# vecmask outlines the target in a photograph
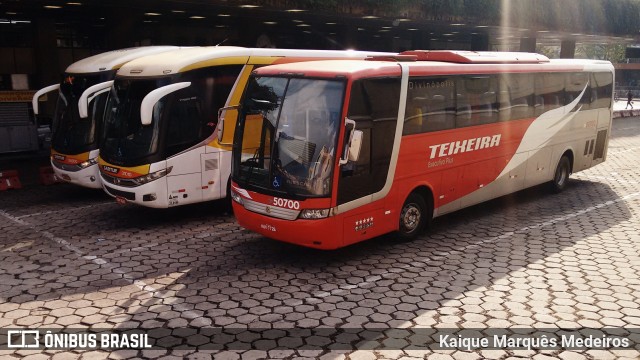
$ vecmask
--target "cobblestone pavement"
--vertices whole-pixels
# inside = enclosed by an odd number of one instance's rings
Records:
[[[168,337],[173,329],[222,327],[229,328],[283,329],[324,328],[366,329],[467,328],[472,329],[503,328],[567,329],[582,328],[640,328],[640,167],[640,118],[616,119],[606,163],[573,176],[567,191],[553,196],[540,186],[437,219],[432,230],[413,242],[397,242],[392,234],[337,251],[326,252],[307,249],[268,240],[240,228],[218,203],[161,210],[119,205],[99,192],[63,185],[0,192],[0,328],[151,328]],[[324,351],[309,348],[285,349],[297,339],[288,337],[279,351],[274,337],[243,339],[254,345],[225,351],[165,350],[70,351],[0,350],[0,358],[52,359],[95,358],[196,358],[255,359],[259,358],[388,359],[560,358],[567,359],[640,358],[639,348],[620,350],[425,350],[406,348],[412,332],[378,331],[373,350],[340,349]]]

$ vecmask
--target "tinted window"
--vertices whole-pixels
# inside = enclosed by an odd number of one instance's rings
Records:
[[[590,108],[591,98],[591,89],[589,86],[589,73],[569,73],[565,75],[565,105],[569,104],[582,95],[577,106],[572,110],[576,111],[579,107],[582,110],[587,110]]]
[[[357,162],[350,162],[342,166],[338,194],[338,205],[380,191],[386,182],[394,142],[400,95],[400,78],[381,78],[379,79],[368,79],[355,81],[352,86],[350,103],[347,117],[356,122],[356,129],[363,131],[363,140],[359,158]]]
[[[410,78],[408,85],[407,103],[403,131],[404,135],[426,132],[450,129],[455,127],[455,77],[431,77],[429,78]]]
[[[463,127],[490,123],[498,121],[498,107],[497,96],[498,92],[497,79],[496,75],[478,75],[476,76],[465,76],[458,79],[456,88],[457,94],[457,108],[456,127]]]
[[[175,92],[168,106],[167,131],[165,140],[166,156],[171,156],[184,150],[204,140],[212,134],[217,124],[217,110],[223,107],[241,69],[242,65],[232,65],[228,66],[219,66],[195,70],[182,74],[179,81],[188,81],[192,83],[189,87]]]
[[[611,108],[611,102],[613,86],[613,77],[611,73],[605,72],[599,73],[591,73],[591,83],[592,93],[591,106],[593,109],[600,108]]]
[[[560,107],[564,105],[564,74],[560,73],[541,73],[539,74],[535,74],[535,107],[536,111],[535,112],[536,116],[553,109]]]
[[[506,121],[526,118],[530,118],[534,116],[534,82],[532,74],[502,74],[500,78],[499,107],[499,121]]]

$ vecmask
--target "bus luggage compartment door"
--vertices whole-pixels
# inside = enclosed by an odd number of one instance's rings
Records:
[[[221,196],[223,187],[227,184],[220,184],[220,154],[216,152],[217,153],[207,153],[201,154],[201,170],[202,168],[201,177],[202,191],[203,201],[219,199]]]

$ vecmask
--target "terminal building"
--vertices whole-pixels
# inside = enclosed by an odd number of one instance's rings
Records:
[[[411,49],[443,49],[535,52],[542,48],[555,49],[558,57],[573,58],[581,46],[612,44],[637,44],[640,4],[631,0],[586,0],[572,3],[553,0],[401,0],[387,1],[365,0],[344,1],[308,0],[99,0],[0,0],[0,122],[14,121],[28,112],[30,98],[35,90],[60,81],[60,76],[69,64],[94,54],[115,49],[149,45],[214,46],[219,44],[252,47],[401,51]],[[624,60],[618,65],[624,72],[617,77],[627,85],[632,85],[640,79],[633,75],[640,67],[632,60]],[[54,101],[49,100],[41,111],[43,119],[53,113]]]

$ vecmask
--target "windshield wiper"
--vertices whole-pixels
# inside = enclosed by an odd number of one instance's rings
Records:
[[[254,153],[254,155],[250,158],[241,163],[241,165],[249,166],[249,169],[244,178],[245,181],[248,182],[250,181],[252,173],[254,168],[257,167],[257,159],[259,155],[259,149],[260,151],[259,147]],[[242,172],[239,173],[242,175]]]

